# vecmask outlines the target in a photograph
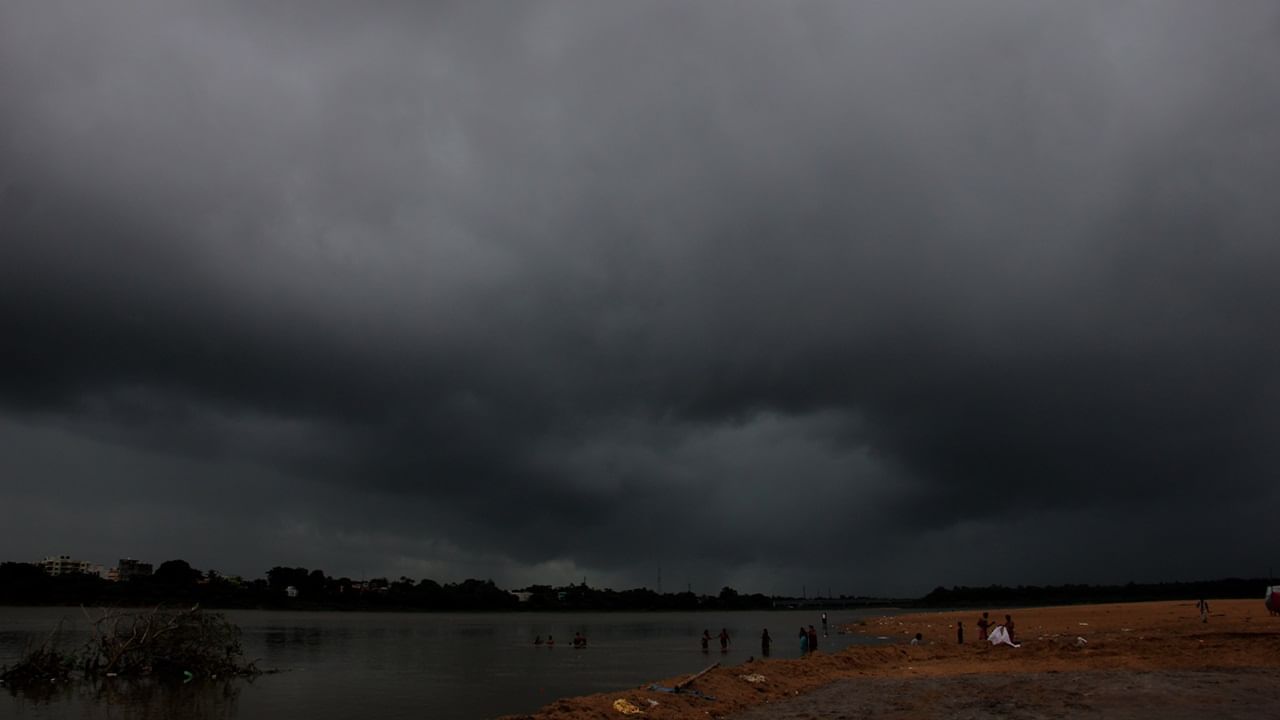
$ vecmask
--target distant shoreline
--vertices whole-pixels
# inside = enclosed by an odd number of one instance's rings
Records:
[[[176,559],[161,564],[155,573],[113,582],[91,574],[75,573],[48,576],[41,567],[28,563],[0,562],[0,606],[64,606],[95,605],[125,607],[198,604],[212,610],[271,610],[336,612],[652,612],[797,610],[830,611],[845,610],[974,608],[996,606],[1026,608],[1064,605],[1197,599],[1201,597],[1260,598],[1271,581],[1261,578],[1230,578],[1208,581],[1112,585],[1002,586],[998,585],[938,587],[918,599],[877,596],[801,597],[741,593],[727,586],[713,596],[689,591],[661,593],[645,588],[618,590],[581,585],[533,585],[520,590],[505,590],[490,580],[469,579],[455,584],[403,577],[393,582],[383,578],[355,581],[301,568],[273,568],[264,579],[227,579],[211,571],[203,573]]]
[[[0,607],[23,608],[69,608],[90,607],[151,608],[158,604],[168,607],[180,607],[199,604],[202,609],[216,612],[237,610],[273,612],[393,613],[416,614],[539,614],[564,615],[628,613],[680,614],[685,613],[712,614],[737,613],[792,613],[802,610],[828,611],[849,610],[882,610],[886,611],[910,609],[907,605],[849,605],[817,606],[800,608],[787,606],[772,607],[722,608],[590,608],[568,609],[532,608],[429,608],[385,606],[326,606],[302,604],[294,605],[245,606],[235,605],[212,605],[181,600],[129,603],[0,603]]]

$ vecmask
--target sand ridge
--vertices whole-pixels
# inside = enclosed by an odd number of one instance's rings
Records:
[[[756,706],[786,701],[833,683],[858,677],[911,679],[978,674],[1014,674],[1104,671],[1130,672],[1280,669],[1280,617],[1271,617],[1260,600],[1210,600],[1210,622],[1202,624],[1194,602],[1163,602],[1008,609],[990,607],[991,618],[1002,620],[1005,614],[1012,614],[1021,648],[997,647],[976,640],[977,610],[876,617],[840,630],[875,638],[888,638],[883,644],[853,646],[834,654],[820,652],[802,659],[761,660],[715,669],[696,681],[692,687],[716,700],[663,693],[642,688],[559,700],[530,715],[508,717],[535,720],[580,720],[624,717],[613,705],[622,698],[651,718],[681,720],[732,717]],[[955,621],[965,622],[966,645],[956,645]],[[919,631],[925,638],[923,646],[910,646],[907,642]],[[659,680],[658,685],[670,686],[685,678]],[[763,675],[764,682],[750,682],[742,676]]]

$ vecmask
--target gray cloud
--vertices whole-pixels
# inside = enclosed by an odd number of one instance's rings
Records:
[[[1280,14],[1266,4],[871,4],[454,4],[180,3],[137,0],[95,5],[17,1],[0,10],[0,84],[9,98],[0,127],[0,415],[8,448],[0,464],[0,494],[11,501],[4,545],[25,553],[174,555],[251,574],[277,563],[313,564],[340,573],[487,574],[504,581],[652,583],[660,564],[673,583],[792,593],[800,583],[841,592],[921,592],[939,583],[1164,579],[1255,573],[1265,564],[1265,527],[1215,519],[1254,517],[1275,465],[1277,212]],[[1202,528],[1196,549],[1176,560],[1151,558],[1186,530]],[[58,515],[61,497],[84,498],[84,512]]]

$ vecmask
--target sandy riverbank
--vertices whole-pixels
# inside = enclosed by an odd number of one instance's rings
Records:
[[[1201,623],[1193,602],[1169,602],[1012,609],[990,608],[993,619],[1013,614],[1022,648],[996,647],[976,641],[973,623],[981,613],[971,611],[916,614],[871,619],[845,630],[866,636],[891,638],[888,644],[850,647],[842,652],[792,660],[765,660],[711,671],[691,686],[716,700],[638,689],[560,700],[525,718],[532,720],[580,720],[624,717],[613,705],[621,698],[643,710],[646,717],[676,720],[705,720],[709,717],[813,717],[812,703],[888,718],[906,710],[884,700],[897,694],[924,703],[902,717],[957,713],[947,703],[956,698],[990,696],[991,703],[965,712],[973,717],[1005,716],[998,699],[1010,694],[1045,710],[1022,713],[1034,717],[1089,707],[1080,697],[1109,697],[1101,706],[1108,712],[1123,717],[1123,703],[1130,702],[1142,713],[1160,706],[1131,689],[1171,687],[1190,686],[1178,673],[1196,673],[1199,700],[1210,705],[1248,691],[1259,704],[1280,697],[1273,689],[1280,685],[1280,617],[1270,617],[1261,600],[1212,600],[1209,623]],[[1071,677],[1050,682],[1018,683],[1017,679],[1071,672]],[[955,621],[966,624],[966,645],[956,645]],[[976,678],[972,689],[948,679],[973,675],[998,677]],[[913,648],[906,643],[916,632],[922,633],[927,644]],[[668,687],[683,678],[669,678],[657,683]],[[763,682],[748,682],[749,675],[764,676]],[[848,680],[875,679],[859,684]]]

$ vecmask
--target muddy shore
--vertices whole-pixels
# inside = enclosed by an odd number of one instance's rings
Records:
[[[1206,712],[1226,717],[1258,717],[1261,710],[1280,707],[1280,618],[1269,616],[1261,600],[1212,600],[1209,621],[1203,624],[1193,602],[1167,602],[1018,609],[990,608],[992,618],[1014,617],[1020,649],[976,641],[977,612],[924,613],[871,619],[841,630],[883,640],[883,644],[854,646],[833,654],[820,652],[804,659],[766,660],[712,670],[690,686],[715,700],[642,688],[559,700],[530,715],[509,717],[532,720],[580,720],[625,717],[615,706],[636,708],[649,718],[679,720],[717,718],[812,717],[1064,717],[1085,716],[1173,718],[1204,716]],[[956,621],[965,624],[966,645],[956,644]],[[907,644],[917,632],[925,637],[923,646]],[[670,687],[685,678],[667,678],[655,684]],[[1178,707],[1201,710],[1179,714]]]

